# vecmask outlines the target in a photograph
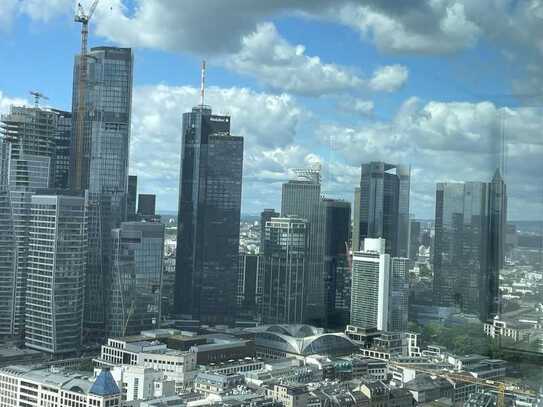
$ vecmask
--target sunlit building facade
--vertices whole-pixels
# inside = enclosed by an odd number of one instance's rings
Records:
[[[89,50],[89,55],[84,61],[87,65],[88,79],[83,93],[85,104],[82,117],[80,117],[79,100],[79,71],[82,61],[81,56],[76,56],[74,71],[73,99],[72,103],[73,125],[75,133],[71,152],[70,167],[70,184],[72,189],[88,191],[89,203],[88,220],[89,246],[87,263],[85,305],[85,336],[88,342],[100,342],[105,336],[108,304],[111,293],[108,289],[110,285],[111,230],[118,227],[125,218],[127,201],[129,152],[132,99],[133,55],[130,48],[104,47],[96,47]]]
[[[27,285],[26,290],[25,346],[38,350],[57,356],[62,355],[76,355],[81,348],[86,254],[87,246],[86,200],[84,196],[38,194],[31,197],[31,215],[29,229]]]
[[[158,328],[161,316],[162,294],[161,296],[163,268],[164,234],[165,229],[164,224],[152,222],[123,222],[119,228],[113,229],[112,234],[111,277],[111,296],[108,321],[108,336],[112,337],[138,334],[144,330]]]

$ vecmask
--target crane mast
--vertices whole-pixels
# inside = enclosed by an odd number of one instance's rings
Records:
[[[81,190],[85,188],[83,176],[85,133],[86,96],[88,79],[87,64],[88,48],[88,24],[93,15],[99,0],[94,0],[87,14],[82,6],[79,2],[74,20],[76,22],[81,23],[81,45],[78,78],[77,106],[76,115],[77,119],[75,131],[75,146],[73,179],[71,183],[72,188],[76,190]]]

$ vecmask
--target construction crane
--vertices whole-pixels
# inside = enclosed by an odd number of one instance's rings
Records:
[[[30,95],[32,95],[34,98],[34,104],[35,108],[38,108],[39,106],[40,99],[47,100],[49,100],[49,98],[42,93],[38,91],[29,91]]]
[[[74,170],[72,187],[77,190],[83,189],[82,177],[84,140],[84,129],[85,131],[84,121],[86,109],[86,94],[88,77],[87,76],[87,62],[88,26],[91,19],[98,4],[99,0],[94,0],[87,14],[80,2],[77,6],[77,11],[74,17],[74,21],[81,24],[81,46],[78,81],[77,116],[77,123],[75,131],[75,149]]]
[[[123,329],[123,336],[126,336],[126,334],[128,326],[130,319],[134,313],[135,309],[135,306],[133,300],[132,302],[129,309],[127,314],[126,319],[124,322]]]

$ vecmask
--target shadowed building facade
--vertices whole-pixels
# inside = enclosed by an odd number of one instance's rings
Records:
[[[189,315],[193,318],[208,322],[228,323],[235,319],[237,281],[243,157],[243,138],[230,135],[230,116],[213,115],[210,107],[201,104],[183,115],[179,195],[178,230],[176,259],[175,310],[177,314]]]
[[[326,316],[327,326],[340,326],[348,321],[344,319],[344,308],[336,309],[336,295],[342,292],[345,278],[344,269],[349,266],[348,249],[351,220],[351,206],[349,202],[333,199],[323,199],[322,203],[324,214],[325,231],[324,254],[324,267]]]
[[[410,182],[410,168],[406,166],[379,162],[373,162],[366,164],[362,164],[361,173],[360,189],[354,192],[360,196],[355,196],[353,239],[353,251],[361,250],[361,244],[365,238],[382,238],[386,240],[386,252],[395,257],[408,257],[409,233],[409,204]]]
[[[441,306],[458,306],[463,312],[476,315],[483,321],[497,315],[499,302],[499,271],[503,265],[504,257],[504,243],[507,205],[506,186],[498,170],[490,183],[478,182],[454,183],[437,183],[436,195],[435,249],[434,256],[434,289],[435,301]]]

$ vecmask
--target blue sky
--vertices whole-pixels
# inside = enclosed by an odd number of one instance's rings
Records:
[[[538,68],[543,58],[543,6],[541,1],[483,0],[476,2],[465,0],[411,0],[404,2],[385,0],[270,0],[260,3],[248,0],[142,1],[101,0],[91,25],[90,45],[116,45],[133,47],[135,56],[131,171],[140,177],[140,192],[157,193],[159,210],[176,210],[181,114],[198,102],[199,66],[204,57],[208,62],[208,100],[215,111],[231,113],[234,132],[246,138],[243,202],[243,212],[256,213],[265,207],[279,207],[281,182],[287,180],[292,168],[322,164],[326,195],[351,200],[361,162],[380,159],[413,165],[411,211],[418,217],[433,218],[435,182],[442,181],[489,180],[498,162],[494,152],[502,131],[507,135],[506,179],[510,190],[510,219],[524,219],[543,216],[543,191],[536,175],[541,171],[541,96],[543,92],[543,75]],[[49,96],[48,105],[70,110],[73,58],[80,48],[79,25],[73,22],[74,3],[70,0],[49,0],[47,6],[37,0],[2,0],[0,6],[0,107],[4,112],[10,104],[28,101],[28,90],[37,89]]]

